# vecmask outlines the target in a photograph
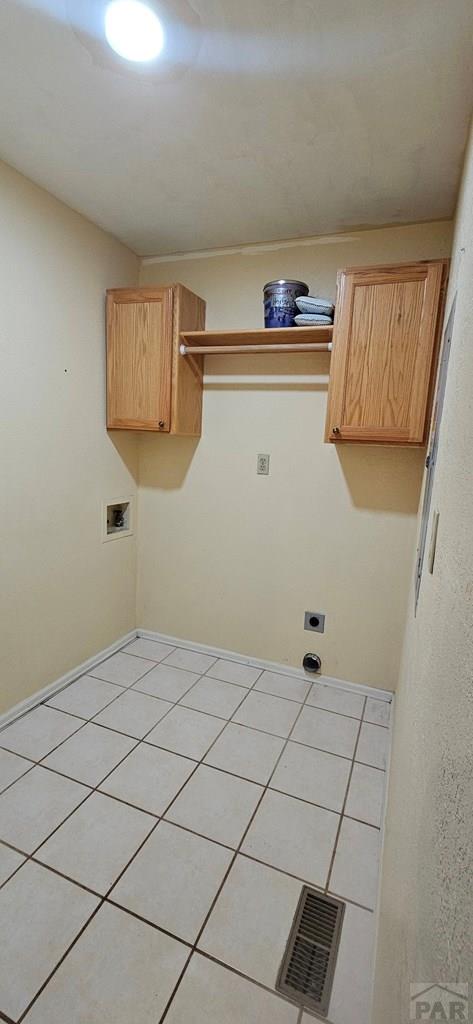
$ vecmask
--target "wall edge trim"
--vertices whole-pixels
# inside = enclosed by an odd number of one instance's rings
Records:
[[[122,637],[114,642],[106,648],[100,651],[66,673],[60,678],[34,693],[0,715],[0,731],[13,721],[22,716],[64,688],[76,679],[85,674],[137,637],[137,630],[133,629]]]
[[[244,655],[231,651],[149,630],[138,628],[136,636],[169,644],[173,646],[196,651],[246,665],[253,665],[260,668],[312,682],[321,680],[324,684],[347,690],[388,702],[393,700],[393,691],[356,683],[324,675],[314,675],[307,673],[301,668]]]
[[[148,630],[138,628],[129,632],[79,665],[70,670],[58,679],[37,691],[0,715],[0,732],[13,721],[22,716],[98,665],[131,641],[139,637],[169,644],[173,646],[196,651],[239,663],[245,665],[252,665],[284,675],[291,676],[312,682],[321,681],[326,685],[358,693],[388,702],[392,701],[394,695],[392,691],[355,683],[334,677],[323,675],[310,675],[300,668],[249,656],[245,656],[232,651]]]
[[[180,250],[167,253],[142,255],[138,256],[142,267],[158,264],[236,255],[250,256],[262,253],[307,246],[338,244],[343,241],[354,241],[362,233],[390,229],[415,227],[419,225],[432,224],[453,223],[452,217],[437,217],[432,220],[410,221],[353,226],[348,227],[343,230],[313,235],[271,240],[263,242],[256,242],[238,243],[234,245],[215,247],[210,247],[198,250]]]
[[[377,963],[378,943],[381,924],[381,918],[382,888],[384,880],[383,866],[386,843],[388,802],[392,767],[393,735],[395,719],[396,693],[393,693],[389,731],[389,736],[385,776],[384,801],[382,817],[380,827],[379,864],[376,904],[373,912],[375,925],[374,932],[372,954],[372,971],[370,985],[369,1007],[370,1011],[369,1020],[371,1020],[374,1009],[374,994],[376,967]]]

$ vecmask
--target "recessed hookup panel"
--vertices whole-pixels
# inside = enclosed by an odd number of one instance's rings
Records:
[[[132,535],[134,527],[133,522],[133,499],[130,497],[121,497],[112,501],[104,502],[102,508],[102,540],[106,541],[122,537],[126,537]]]
[[[325,613],[306,611],[304,618],[304,629],[320,633],[324,633],[325,627]]]

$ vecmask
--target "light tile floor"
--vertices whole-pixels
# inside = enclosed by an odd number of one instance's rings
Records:
[[[303,882],[346,899],[346,911],[328,1019],[333,1024],[368,1024],[380,838],[389,736],[389,704],[317,680],[313,682],[140,637],[0,732],[0,927],[3,940],[0,967],[0,1021],[30,1024],[256,1024],[308,1024],[315,1017],[275,993],[275,982]]]

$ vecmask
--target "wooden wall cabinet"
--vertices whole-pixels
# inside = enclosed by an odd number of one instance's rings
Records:
[[[179,356],[180,331],[203,330],[205,326],[205,302],[180,284],[156,288],[112,289],[107,292],[107,428],[152,431],[180,435],[201,436],[203,360],[196,357],[190,359]]]
[[[424,444],[427,438],[449,261],[440,260],[397,265],[352,268],[339,271],[337,278],[337,296],[326,427],[326,441],[418,446]]]

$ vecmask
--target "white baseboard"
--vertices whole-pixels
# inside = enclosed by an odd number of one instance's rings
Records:
[[[242,664],[249,665],[286,675],[305,679],[311,682],[323,682],[323,684],[373,697],[388,702],[392,701],[394,695],[391,691],[363,685],[324,675],[314,675],[307,673],[301,668],[257,658],[245,656],[235,652],[143,629],[136,628],[61,677],[0,715],[0,730],[35,707],[96,666],[138,636],[169,644],[173,646],[196,651]]]
[[[54,682],[39,690],[4,713],[0,717],[0,730],[17,718],[23,715],[34,707],[43,702],[48,698],[62,689],[77,678],[88,672],[137,636],[137,630],[133,630],[109,646],[88,659],[78,666],[74,668]]]
[[[373,965],[370,996],[370,1013],[367,1021],[372,1022],[374,994],[374,986],[376,970],[376,960],[380,927],[380,921],[382,905],[382,891],[384,880],[384,856],[386,837],[388,802],[392,765],[393,734],[396,696],[393,692],[389,734],[385,779],[384,803],[380,831],[379,862],[379,868],[376,903],[374,913],[375,924],[373,946]]]
[[[393,700],[393,692],[332,677],[307,673],[304,669],[261,659],[245,656],[238,653],[151,631],[138,628],[137,635],[144,638],[166,643],[180,648],[189,649],[242,664],[255,666],[259,668],[298,678],[302,678],[312,682],[317,682],[369,696],[388,702]]]

